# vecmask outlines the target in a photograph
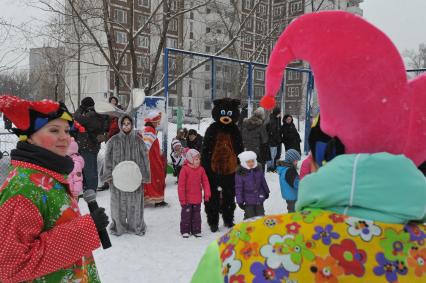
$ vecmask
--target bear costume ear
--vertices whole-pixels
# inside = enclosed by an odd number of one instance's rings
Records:
[[[232,106],[236,108],[238,108],[238,107],[240,104],[240,100],[236,99],[232,99],[231,103],[232,101]]]
[[[219,106],[223,103],[223,99],[215,99],[213,102],[214,106]]]

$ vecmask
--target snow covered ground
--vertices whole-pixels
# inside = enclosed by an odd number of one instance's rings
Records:
[[[169,283],[189,283],[200,259],[209,243],[223,234],[228,230],[220,221],[219,233],[211,233],[206,221],[206,216],[202,207],[202,231],[203,237],[199,238],[191,237],[187,239],[182,238],[179,231],[180,213],[180,205],[178,201],[176,179],[168,174],[165,197],[170,207],[159,208],[145,207],[145,218],[148,228],[145,236],[125,235],[118,237],[111,235],[112,248],[105,250],[99,249],[94,253],[97,265],[102,282],[151,283],[156,282]],[[267,173],[266,177],[271,193],[269,198],[265,203],[265,214],[277,214],[286,212],[286,205],[280,194],[278,175],[273,173]],[[109,215],[109,191],[98,192],[97,200],[100,206],[105,207]],[[243,219],[243,211],[237,207],[235,214],[235,221],[240,223]],[[83,213],[88,213],[86,202],[80,200],[80,207]]]

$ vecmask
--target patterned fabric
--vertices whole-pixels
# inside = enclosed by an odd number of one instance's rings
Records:
[[[42,282],[100,282],[91,252],[100,246],[99,239],[95,225],[89,215],[81,216],[76,202],[70,194],[66,185],[66,177],[33,164],[19,161],[12,161],[11,170],[7,179],[0,189],[0,237],[0,282],[19,282],[23,281]]]
[[[301,212],[283,215],[268,216],[251,222],[244,222],[235,227],[216,242],[219,248],[218,254],[220,258],[223,282],[313,282],[317,283],[358,282],[426,282],[426,227],[422,224],[411,223],[405,224],[387,224],[351,217],[322,210],[308,210]],[[197,278],[193,278],[193,282],[202,282]]]

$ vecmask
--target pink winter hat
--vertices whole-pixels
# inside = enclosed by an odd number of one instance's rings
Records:
[[[197,155],[199,156],[200,154],[197,150],[193,149],[187,149],[185,152],[185,157],[187,161],[191,164],[193,164],[194,159]]]
[[[67,151],[67,155],[71,155],[77,153],[78,153],[79,148],[77,143],[73,137],[71,137],[71,140]]]
[[[339,138],[345,146],[345,153],[367,153],[386,152],[394,154],[404,154],[418,165],[426,160],[426,100],[424,94],[426,90],[426,74],[408,82],[402,58],[393,44],[385,34],[362,18],[347,12],[335,11],[326,11],[303,15],[292,22],[280,36],[271,54],[266,73],[266,91],[261,103],[265,108],[269,109],[275,106],[275,96],[279,89],[285,68],[291,61],[298,59],[307,61],[312,68],[318,93],[321,119],[321,129],[330,136]]]

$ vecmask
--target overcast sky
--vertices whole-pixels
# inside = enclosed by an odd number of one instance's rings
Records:
[[[364,12],[364,17],[387,34],[396,45],[401,53],[406,49],[416,49],[420,43],[426,43],[426,0],[364,0],[361,6]],[[31,2],[38,2],[35,0],[0,0],[0,17],[9,21],[17,25],[22,22],[27,22],[35,18],[47,20],[47,14],[35,8],[28,7],[27,4]],[[15,54],[27,51],[31,44],[25,44],[19,37],[12,40],[8,41],[6,45],[0,46],[0,57],[4,52],[5,48],[11,48],[16,50]],[[27,59],[18,64],[23,68],[28,68],[28,60]]]

